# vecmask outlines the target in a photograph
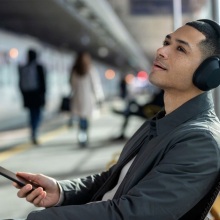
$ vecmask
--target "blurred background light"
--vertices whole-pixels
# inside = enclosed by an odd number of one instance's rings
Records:
[[[132,84],[135,78],[136,77],[132,74],[127,74],[125,78],[126,83],[128,84]]]
[[[137,75],[138,80],[145,81],[148,79],[148,75],[147,72],[143,71],[139,71]]]
[[[19,49],[13,48],[11,50],[10,48],[9,54],[10,58],[15,59],[17,58],[19,53],[18,50]]]
[[[109,70],[106,70],[105,75],[106,79],[111,80],[115,78],[115,71],[111,69],[107,69]]]

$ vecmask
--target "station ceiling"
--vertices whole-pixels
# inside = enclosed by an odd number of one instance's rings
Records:
[[[45,42],[58,48],[62,48],[74,51],[87,50],[96,58],[116,66],[128,69],[131,68],[136,70],[146,68],[146,59],[134,40],[130,36],[129,34],[106,1],[94,0],[0,0],[0,28],[22,34],[33,36],[44,42]]]

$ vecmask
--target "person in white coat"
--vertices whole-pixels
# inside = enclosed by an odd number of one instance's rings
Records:
[[[94,103],[94,97],[95,99],[94,92],[94,88],[92,80],[91,71],[91,57],[89,53],[85,52],[80,52],[77,56],[71,72],[70,79],[70,84],[74,95],[73,95],[71,103],[71,115],[77,118],[78,118],[79,124],[79,128],[77,137],[79,145],[83,147],[87,145],[88,141],[88,135],[89,119],[92,115],[95,106]]]

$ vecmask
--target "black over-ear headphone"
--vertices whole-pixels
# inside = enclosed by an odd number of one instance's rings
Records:
[[[217,56],[212,56],[205,59],[196,70],[193,76],[193,82],[196,87],[203,91],[207,91],[212,89],[215,88],[220,85],[220,56],[219,56],[215,55]],[[220,26],[215,22],[211,20],[205,19],[201,19],[197,21],[202,21],[208,24],[215,30],[218,35],[219,39],[219,43],[220,41]]]

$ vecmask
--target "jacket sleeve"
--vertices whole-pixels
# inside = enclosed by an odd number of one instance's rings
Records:
[[[89,176],[84,178],[80,178],[72,180],[68,180],[58,181],[63,190],[64,194],[64,201],[62,205],[62,206],[69,205],[75,205],[84,204],[90,202],[95,193],[97,192],[106,180],[110,174],[111,173],[111,169],[108,171],[102,172],[101,174],[97,174]]]
[[[181,143],[177,143],[165,153],[161,161],[147,174],[142,171],[143,175],[141,180],[118,198],[111,200],[80,205],[76,205],[55,207],[32,213],[28,216],[28,220],[39,220],[43,219],[52,220],[83,220],[149,220],[177,220],[200,200],[208,191],[212,186],[216,178],[219,171],[219,149],[217,144],[214,140],[203,138],[200,135],[192,134],[195,138],[190,142],[187,137]],[[132,178],[137,178],[138,172],[132,174]],[[89,194],[89,189],[85,191]],[[144,166],[144,160],[141,165]],[[82,195],[86,198],[86,194]]]

